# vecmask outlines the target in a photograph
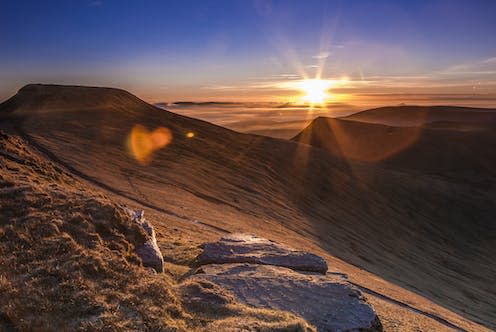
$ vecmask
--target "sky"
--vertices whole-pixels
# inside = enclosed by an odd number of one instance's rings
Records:
[[[150,102],[199,101],[250,101],[295,102],[301,94],[293,83],[305,79],[320,78],[330,81],[329,102],[372,105],[405,103],[418,104],[448,104],[496,107],[496,1],[444,0],[418,1],[328,1],[308,0],[302,1],[280,0],[191,1],[111,0],[21,1],[0,1],[0,100],[5,100],[27,83],[51,83],[119,87],[127,90]]]

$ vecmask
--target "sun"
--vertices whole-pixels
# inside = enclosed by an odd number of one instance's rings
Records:
[[[301,100],[308,103],[315,104],[322,104],[331,97],[328,93],[328,90],[331,86],[331,81],[318,79],[307,79],[299,82],[298,87],[306,94],[302,96]]]

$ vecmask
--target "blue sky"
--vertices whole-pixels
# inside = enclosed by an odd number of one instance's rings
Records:
[[[0,5],[0,99],[5,99],[25,84],[34,82],[114,86],[127,89],[150,101],[197,100],[283,100],[295,92],[278,83],[321,74],[322,78],[337,80],[345,76],[347,81],[336,85],[333,93],[345,95],[353,101],[375,95],[388,96],[415,94],[431,94],[436,96],[467,95],[472,99],[479,94],[490,101],[496,94],[496,1],[470,1],[444,0],[422,1],[196,1],[90,1],[69,0],[65,1],[2,1]]]

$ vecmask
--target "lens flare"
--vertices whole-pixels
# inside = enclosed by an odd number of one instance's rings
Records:
[[[128,136],[127,141],[127,147],[128,151],[141,165],[148,165],[152,158],[152,154],[156,151],[168,145],[172,140],[172,134],[168,128],[160,127],[151,132],[149,132],[143,125],[135,125]]]

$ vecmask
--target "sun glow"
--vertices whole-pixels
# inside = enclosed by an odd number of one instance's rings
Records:
[[[316,78],[309,78],[305,75],[302,79],[278,82],[273,86],[286,90],[293,95],[285,100],[295,103],[300,103],[309,104],[311,109],[321,107],[329,103],[347,100],[347,95],[343,93],[331,93],[331,89],[335,89],[348,86],[350,79],[344,75],[339,79],[320,79],[318,75]],[[293,94],[296,90],[299,94]]]
[[[330,94],[329,96],[328,90],[331,86],[331,81],[327,80],[315,79],[307,79],[299,82],[298,87],[300,89],[306,94],[301,97],[301,101],[313,104],[321,104],[330,99]]]

